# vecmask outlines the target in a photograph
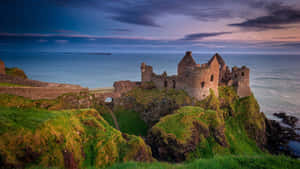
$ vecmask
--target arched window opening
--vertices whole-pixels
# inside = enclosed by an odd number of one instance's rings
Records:
[[[168,86],[168,81],[166,79],[164,82],[164,87],[167,88]]]
[[[176,86],[176,82],[177,81],[173,80],[173,87],[175,90]]]
[[[112,97],[108,97],[105,99],[105,103],[112,103],[113,102],[113,98]]]
[[[243,71],[241,74],[243,77],[245,75]]]
[[[205,82],[202,82],[201,85],[202,88],[204,88],[205,84]]]
[[[209,80],[213,81],[214,79],[214,75],[211,75],[211,79]]]

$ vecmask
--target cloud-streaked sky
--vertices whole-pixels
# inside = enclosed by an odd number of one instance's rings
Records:
[[[207,1],[197,0],[73,0],[0,0],[0,50],[25,50],[54,51],[58,50],[69,51],[97,51],[112,52],[121,51],[128,52],[156,51],[174,52],[188,50],[199,52],[285,52],[300,53],[300,0],[211,0]]]

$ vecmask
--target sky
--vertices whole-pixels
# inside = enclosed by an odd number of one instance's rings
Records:
[[[53,51],[76,52],[182,52],[188,50],[195,52],[262,53],[300,53],[300,0],[179,0],[0,0],[0,51]]]

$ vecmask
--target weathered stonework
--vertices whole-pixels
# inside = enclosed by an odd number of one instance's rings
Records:
[[[5,65],[3,61],[1,59],[0,62],[0,74],[3,74],[1,75],[6,74],[5,69]]]
[[[168,76],[166,72],[160,75],[154,74],[151,66],[142,63],[141,68],[142,83],[149,82],[153,82],[157,88],[164,89],[164,88],[169,89],[169,88],[180,89],[184,90],[191,96],[199,100],[203,100],[205,98],[210,95],[210,90],[212,90],[217,97],[219,95],[218,91],[218,87],[223,85],[230,86],[234,86],[239,96],[243,97],[251,95],[251,92],[249,84],[249,77],[250,71],[248,67],[237,68],[233,67],[232,72],[219,54],[215,54],[208,63],[201,64],[196,64],[196,63],[192,56],[192,52],[188,51],[178,65],[177,75],[172,76]]]

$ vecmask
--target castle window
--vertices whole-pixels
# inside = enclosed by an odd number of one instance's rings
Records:
[[[214,75],[211,75],[211,81],[215,80],[214,79]]]
[[[241,75],[244,76],[244,72],[242,72]]]
[[[168,83],[165,79],[164,83],[164,87],[167,88],[168,87]]]
[[[173,80],[173,87],[175,90],[176,86],[176,82],[177,81]]]
[[[205,84],[205,82],[202,82],[201,85],[202,88],[204,88]]]
[[[237,74],[235,74],[235,78],[237,78]]]

